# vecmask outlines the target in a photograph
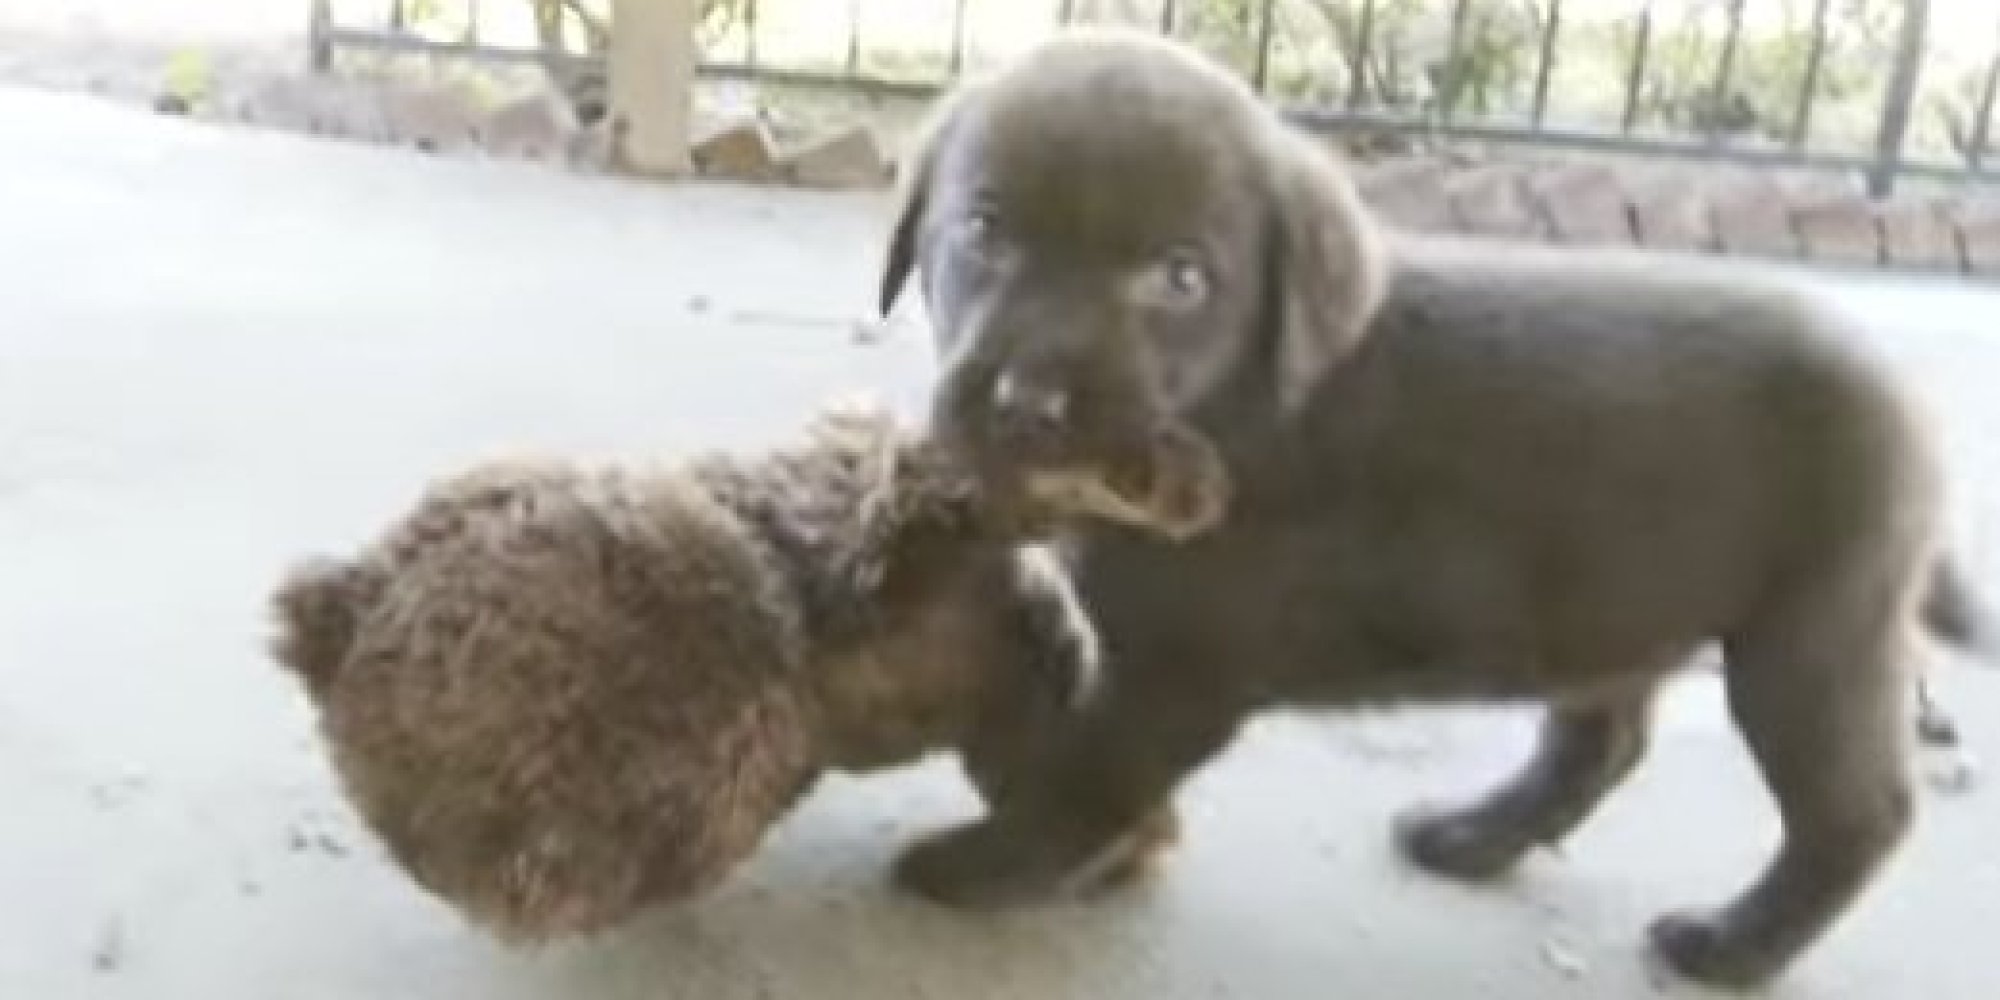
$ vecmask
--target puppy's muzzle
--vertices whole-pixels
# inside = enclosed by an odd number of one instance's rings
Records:
[[[991,390],[990,411],[996,438],[1031,454],[1038,453],[1060,440],[1070,431],[1074,408],[1071,393],[1065,388],[1031,380],[1016,372],[1003,372],[994,382]]]

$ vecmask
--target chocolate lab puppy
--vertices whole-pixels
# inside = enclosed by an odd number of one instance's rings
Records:
[[[1575,829],[1643,757],[1654,693],[1709,640],[1721,643],[1730,709],[1777,802],[1785,837],[1766,871],[1720,907],[1661,916],[1650,939],[1677,969],[1707,983],[1748,984],[1776,976],[1837,921],[1903,837],[1914,810],[1908,766],[1912,650],[1924,624],[1945,635],[1968,597],[1940,554],[1941,473],[1931,434],[1881,368],[1838,335],[1841,319],[1790,291],[1689,263],[1605,252],[1513,249],[1389,236],[1369,219],[1340,165],[1220,68],[1174,43],[1115,29],[1070,32],[946,99],[911,168],[881,287],[885,310],[917,275],[945,367],[934,398],[933,427],[996,483],[1021,483],[1088,457],[1173,482],[1195,458],[1151,444],[1172,428],[1201,440],[1226,469],[1233,493],[1221,524],[1176,544],[1100,520],[1070,529],[1066,556],[1106,646],[1108,683],[1068,733],[1044,746],[1034,781],[981,821],[922,842],[899,862],[898,879],[931,899],[967,906],[1046,900],[1119,865],[1137,830],[1161,822],[1181,781],[1227,746],[1247,718],[1267,706],[1532,700],[1548,706],[1538,748],[1516,776],[1474,803],[1414,811],[1397,824],[1400,847],[1421,867],[1457,877],[1491,876]]]

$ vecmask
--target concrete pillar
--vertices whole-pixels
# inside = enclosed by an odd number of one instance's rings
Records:
[[[614,157],[619,169],[636,174],[664,177],[680,177],[691,172],[690,149],[697,50],[695,32],[699,0],[612,0],[609,49],[607,53],[610,118],[615,142]]]

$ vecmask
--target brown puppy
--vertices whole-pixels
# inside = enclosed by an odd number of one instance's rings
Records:
[[[886,414],[854,411],[822,419],[807,445],[757,457],[715,456],[655,472],[530,460],[488,462],[433,485],[409,514],[355,558],[301,566],[279,588],[277,658],[304,682],[347,797],[414,879],[507,941],[531,941],[603,929],[650,905],[683,899],[722,880],[825,768],[876,768],[905,762],[933,749],[962,748],[973,780],[989,796],[1001,796],[1010,771],[1087,689],[1095,641],[1061,574],[1035,550],[1015,547],[1033,525],[991,516],[964,471],[927,446],[903,440]],[[1066,478],[1072,498],[1106,495],[1075,469]],[[1150,517],[1147,496],[1124,495],[1117,513]],[[1169,516],[1160,530],[1193,530]]]
[[[1116,859],[1126,829],[1165,810],[1182,778],[1227,746],[1245,718],[1268,705],[1533,699],[1550,706],[1538,751],[1518,775],[1476,803],[1410,814],[1398,838],[1416,864],[1458,877],[1490,876],[1574,829],[1642,757],[1655,689],[1710,639],[1724,647],[1729,704],[1783,814],[1785,841],[1765,873],[1720,909],[1661,917],[1651,940],[1685,974],[1714,983],[1751,983],[1777,974],[1835,923],[1903,836],[1914,806],[1907,770],[1911,647],[1924,616],[1944,634],[1960,590],[1940,568],[1940,473],[1931,437],[1882,371],[1834,335],[1840,320],[1788,291],[1667,259],[1390,238],[1371,222],[1338,164],[1216,65],[1174,43],[1120,30],[1082,30],[1056,40],[945,101],[912,169],[881,288],[885,310],[916,272],[946,366],[935,395],[935,426],[991,479],[1031,478],[1045,462],[1133,450],[1164,427],[1190,429],[1219,453],[1235,490],[1220,528],[1176,546],[1108,524],[1075,524],[1064,550],[1106,647],[1106,687],[1025,787],[983,821],[918,845],[898,866],[905,884],[939,901],[986,905],[1048,898],[1075,872]]]

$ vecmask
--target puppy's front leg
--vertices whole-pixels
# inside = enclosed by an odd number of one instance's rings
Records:
[[[1003,781],[975,778],[988,788],[992,811],[986,819],[921,840],[898,860],[894,877],[902,888],[938,903],[967,908],[1033,904],[1103,889],[1142,874],[1151,858],[1177,835],[1170,797],[1186,776],[1220,751],[1238,730],[1243,713],[1225,701],[1176,691],[1122,684],[1111,687],[1031,758],[1031,767],[1011,766]]]
[[[1027,741],[1050,732],[1043,726],[1009,730],[992,738],[978,738],[964,746],[962,761],[967,776],[977,790],[991,815],[1009,814],[1019,806],[1019,791],[1025,783],[1032,782],[1035,766],[1055,766],[1034,752],[1037,748],[1025,745]],[[1157,869],[1164,855],[1178,843],[1180,832],[1179,816],[1171,801],[1164,801],[1125,835],[1102,861],[1088,865],[1068,889],[1093,896],[1122,889],[1140,882]]]

